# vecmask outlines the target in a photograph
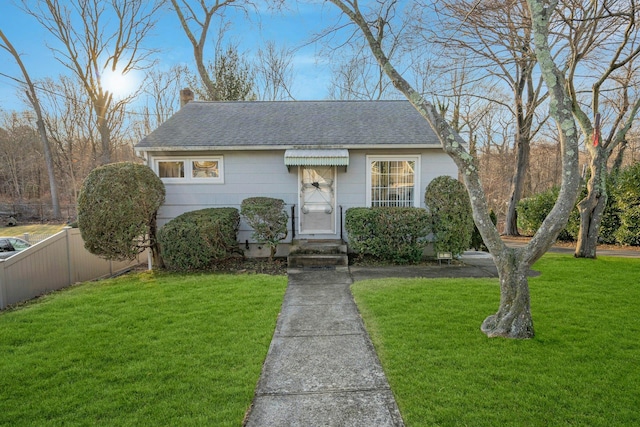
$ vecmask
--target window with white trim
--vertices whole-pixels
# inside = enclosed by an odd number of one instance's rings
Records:
[[[367,156],[367,204],[372,207],[406,207],[419,206],[419,156]]]
[[[214,157],[182,158],[178,159],[172,158],[160,158],[155,160],[155,171],[162,180],[166,182],[198,182],[223,183],[223,156],[216,156]]]

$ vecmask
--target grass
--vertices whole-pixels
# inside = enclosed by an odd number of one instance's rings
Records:
[[[63,229],[67,224],[30,224],[28,225],[21,225],[10,227],[0,227],[0,236],[5,236],[22,237],[23,234],[27,233],[37,235],[52,235],[57,233]]]
[[[201,274],[186,275],[151,273],[141,273],[109,280],[84,284],[53,294],[19,308],[0,314],[0,425],[22,426],[43,425],[59,426],[84,425],[182,425],[240,426],[250,404],[272,336],[286,286],[286,276]]]
[[[478,328],[486,316],[495,312],[499,302],[499,285],[497,280],[481,279],[405,279],[381,279],[354,283],[353,292],[375,345],[407,426],[444,426],[459,425],[482,426],[615,426],[640,425],[640,259],[606,258],[591,260],[548,254],[534,266],[543,274],[530,280],[532,312],[537,335],[531,340],[487,339]]]

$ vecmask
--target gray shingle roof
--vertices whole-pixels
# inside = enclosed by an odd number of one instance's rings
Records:
[[[144,151],[182,149],[192,150],[231,147],[235,149],[276,148],[354,148],[368,146],[412,147],[417,145],[439,146],[439,142],[433,130],[408,101],[263,101],[259,102],[191,102],[184,107],[136,145],[136,149]]]

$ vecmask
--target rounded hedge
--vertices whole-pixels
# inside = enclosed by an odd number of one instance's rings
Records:
[[[200,210],[187,212],[175,218],[163,226],[158,233],[158,241],[160,245],[162,257],[167,269],[182,271],[206,269],[212,267],[215,262],[230,257],[238,247],[237,238],[240,217],[237,208],[209,208]]]
[[[448,176],[439,176],[430,182],[425,192],[425,204],[430,213],[434,249],[435,253],[444,252],[450,252],[454,255],[461,254],[470,247],[474,225],[471,206],[468,194],[464,185],[457,180]]]
[[[640,246],[640,163],[635,163],[622,171],[618,177],[615,194],[616,196],[616,204],[619,211],[619,217],[620,225],[615,234],[617,241],[624,245]]]
[[[287,227],[289,217],[285,210],[286,203],[281,199],[277,199],[268,197],[252,197],[243,200],[241,203],[241,214],[245,220],[254,230],[252,236],[257,242],[268,245],[270,249],[270,258],[274,257],[278,244],[287,237],[288,233]]]
[[[555,186],[546,191],[534,195],[519,201],[517,207],[517,219],[519,229],[526,235],[533,235],[540,227],[552,209],[558,197],[559,191],[559,187]],[[572,215],[576,216],[573,210]],[[578,218],[578,226],[579,224],[579,216]]]
[[[349,236],[349,246],[355,253],[371,255],[382,260],[390,261],[400,264],[417,262],[421,260],[427,243],[427,237],[430,232],[429,216],[425,209],[413,207],[383,207],[365,208],[360,207],[347,209],[345,217],[345,228]]]
[[[152,170],[144,165],[127,162],[110,164],[96,168],[86,177],[78,198],[78,225],[87,250],[92,253],[111,260],[119,260],[132,259],[155,242],[155,221],[157,211],[166,198],[164,184]]]

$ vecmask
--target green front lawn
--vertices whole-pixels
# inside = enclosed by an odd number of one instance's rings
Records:
[[[67,224],[30,224],[28,225],[20,225],[12,227],[4,227],[0,226],[0,236],[22,237],[26,233],[40,235],[52,235],[57,233],[63,229]]]
[[[0,425],[22,426],[51,425],[111,425],[125,426],[156,425],[239,426],[250,404],[272,336],[286,286],[286,276],[201,274],[190,275],[143,273],[116,279],[85,284],[47,296],[36,302],[0,314]]]
[[[536,338],[524,341],[486,338],[478,329],[484,318],[498,309],[499,285],[497,280],[473,279],[456,280],[398,279],[364,281],[354,284],[353,292],[380,357],[407,426],[565,426],[619,426],[640,425],[640,259],[600,258],[596,260],[576,259],[570,256],[547,255],[533,267],[542,272],[542,276],[530,279],[532,306]]]

